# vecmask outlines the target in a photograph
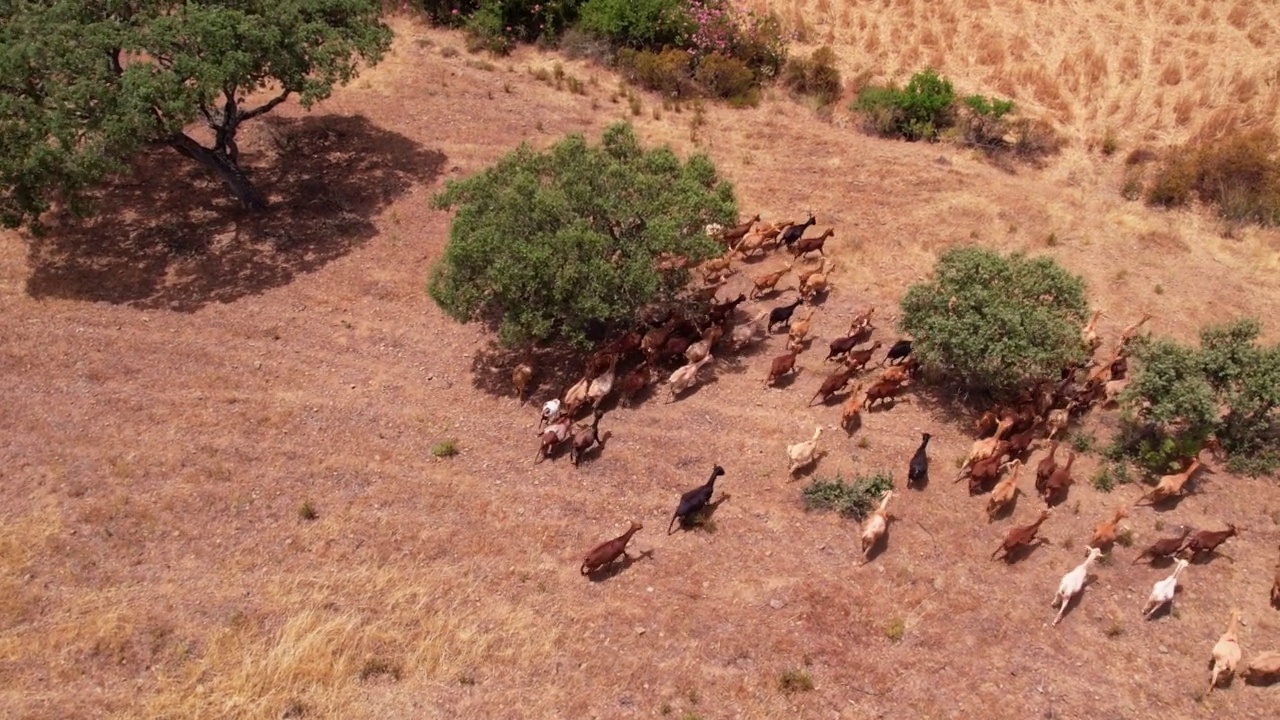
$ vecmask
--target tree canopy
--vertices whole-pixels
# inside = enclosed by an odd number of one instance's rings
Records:
[[[691,265],[722,250],[703,232],[707,223],[734,223],[737,212],[732,188],[705,155],[695,155],[682,162],[669,147],[644,150],[629,124],[619,123],[607,129],[599,146],[590,146],[582,135],[570,135],[542,153],[524,144],[491,167],[463,180],[451,181],[433,201],[437,208],[457,208],[443,258],[432,270],[429,285],[430,296],[452,317],[462,322],[481,321],[497,330],[500,341],[509,346],[531,341],[562,340],[581,346],[587,344],[592,326],[621,327],[635,321],[638,310],[649,303],[672,300],[689,282],[685,268],[662,269],[657,265],[663,253],[688,256]]]
[[[247,209],[266,205],[238,165],[235,137],[241,123],[268,112],[295,94],[304,108],[329,96],[334,86],[352,80],[361,63],[375,64],[390,46],[391,30],[380,20],[380,2],[373,0],[0,0],[0,145],[0,219],[6,226],[38,225],[39,216],[57,198],[74,210],[83,210],[83,191],[122,167],[144,145],[162,143],[214,170]],[[212,145],[203,145],[184,130],[197,119],[212,131]],[[250,103],[265,92],[270,95],[259,104]]]
[[[1087,310],[1084,283],[1048,257],[1029,258],[1020,254],[1005,256],[975,246],[949,249],[938,259],[932,280],[911,286],[902,301],[901,328],[914,337],[913,354],[973,392],[998,394],[1017,391],[1028,382],[1058,377],[1063,368],[1086,357],[1081,334]]]
[[[1280,465],[1280,345],[1262,347],[1257,343],[1262,327],[1254,319],[1239,319],[1226,324],[1206,327],[1201,331],[1199,349],[1164,338],[1139,342],[1135,355],[1139,368],[1121,400],[1130,420],[1121,446],[1158,473],[1200,450],[1213,433],[1226,453],[1230,470],[1255,473],[1268,472]]]

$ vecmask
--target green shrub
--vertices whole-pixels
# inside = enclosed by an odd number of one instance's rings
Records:
[[[563,340],[584,348],[599,329],[631,326],[641,308],[652,302],[671,302],[688,285],[688,269],[658,270],[655,260],[662,252],[688,256],[690,267],[719,251],[702,229],[709,223],[732,224],[738,216],[732,186],[719,176],[712,161],[700,154],[682,162],[670,148],[643,149],[630,125],[619,123],[607,129],[599,146],[590,146],[582,135],[570,135],[545,152],[523,145],[487,169],[463,180],[450,181],[432,203],[438,208],[458,208],[442,258],[431,271],[429,291],[436,303],[458,322],[478,321],[497,331],[500,342],[509,346],[531,341]]]
[[[660,50],[666,46],[678,47],[691,29],[691,21],[688,15],[688,6],[686,0],[587,0],[580,8],[580,29],[603,37],[620,47]]]
[[[698,63],[694,78],[711,96],[726,99],[739,99],[749,97],[756,85],[756,78],[751,69],[740,60],[716,52],[701,59]]]
[[[657,52],[625,48],[618,53],[618,63],[624,74],[629,80],[649,89],[671,96],[681,97],[691,95],[695,93],[692,75],[692,56],[685,51],[672,48]]]
[[[433,445],[431,449],[431,453],[434,457],[441,458],[453,457],[459,453],[455,439],[447,439],[438,442]]]
[[[809,58],[793,57],[788,59],[783,69],[782,76],[783,84],[797,94],[814,96],[824,106],[837,100],[842,90],[842,82],[840,72],[835,66],[835,53],[828,45],[815,50]]]
[[[1180,469],[1180,461],[1203,450],[1210,436],[1217,438],[1231,471],[1262,475],[1280,466],[1280,344],[1265,348],[1257,344],[1262,329],[1256,320],[1242,319],[1201,329],[1199,349],[1166,339],[1138,340],[1134,354],[1137,370],[1121,398],[1125,416],[1117,442],[1109,454],[1131,457],[1157,475]]]
[[[1029,258],[1020,254],[1006,255],[976,247],[956,247],[941,254],[931,280],[911,286],[901,302],[901,328],[914,337],[913,355],[948,379],[963,386],[966,392],[996,395],[1013,394],[1038,381],[1058,378],[1062,368],[1085,357],[1081,334],[1087,308],[1083,281],[1047,257]]]
[[[963,99],[960,123],[962,134],[966,143],[986,149],[999,149],[1005,146],[1005,137],[1010,131],[1008,117],[1014,110],[1014,103],[1010,100],[971,94]]]
[[[869,476],[858,475],[852,483],[846,483],[838,473],[833,480],[815,478],[803,491],[806,510],[833,510],[844,517],[862,519],[871,509],[877,505],[885,493],[893,488],[892,477],[887,473],[882,472]]]
[[[914,75],[906,87],[900,90],[892,86],[864,88],[853,104],[853,109],[863,114],[872,130],[880,135],[901,137],[909,141],[937,139],[938,133],[954,124],[954,89],[950,81],[940,77],[933,69],[929,68]]]

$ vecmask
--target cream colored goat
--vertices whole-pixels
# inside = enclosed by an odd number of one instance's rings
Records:
[[[893,490],[888,490],[882,498],[878,508],[870,514],[864,523],[861,534],[861,540],[863,560],[863,564],[869,562],[869,553],[881,539],[886,532],[888,523],[887,505],[893,494]]]
[[[1054,601],[1051,605],[1060,605],[1059,611],[1052,624],[1056,626],[1061,620],[1073,597],[1081,592],[1092,564],[1102,555],[1102,551],[1094,547],[1087,547],[1087,555],[1086,559],[1063,577],[1060,582]]]
[[[793,474],[798,470],[813,463],[816,459],[816,453],[818,440],[822,432],[822,426],[817,426],[811,440],[791,445],[787,449],[789,464],[788,473]]]
[[[699,370],[714,359],[713,355],[709,354],[698,362],[686,364],[673,372],[668,379],[670,395],[668,403],[673,402],[679,394],[696,384]]]
[[[1157,609],[1167,603],[1171,603],[1175,596],[1178,579],[1180,574],[1188,565],[1188,561],[1180,559],[1176,561],[1175,568],[1171,575],[1155,583],[1148,601],[1142,612],[1144,616],[1150,617]]]
[[[1219,639],[1212,650],[1213,664],[1208,692],[1212,692],[1220,680],[1228,678],[1233,675],[1242,655],[1238,640],[1238,629],[1244,622],[1238,609],[1232,609],[1227,630]]]

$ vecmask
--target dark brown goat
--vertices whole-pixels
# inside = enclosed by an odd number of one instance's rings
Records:
[[[1136,564],[1144,559],[1152,559],[1172,557],[1184,548],[1188,535],[1192,532],[1193,528],[1184,525],[1179,535],[1160,539],[1153,543],[1141,552],[1135,559],[1132,564]]]
[[[1008,452],[1009,442],[1002,440],[997,442],[991,456],[985,459],[976,462],[969,468],[969,495],[975,495],[988,492],[999,478],[1000,469],[1003,465],[1002,461]]]
[[[874,353],[882,344],[879,340],[863,350],[850,351],[846,357],[845,363],[852,369],[860,370],[865,368],[870,361]]]
[[[1226,530],[1218,531],[1212,531],[1202,530],[1193,534],[1181,551],[1189,553],[1189,559],[1194,560],[1201,555],[1206,555],[1213,552],[1228,539],[1238,535],[1238,531],[1235,525],[1228,523]]]
[[[841,391],[849,382],[857,370],[846,366],[845,367],[831,374],[825,379],[820,387],[811,400],[809,404],[811,407],[820,397],[823,403],[828,401],[831,396]]]
[[[627,554],[627,543],[631,542],[631,536],[644,529],[644,526],[632,519],[630,528],[619,536],[607,542],[601,544],[595,549],[588,553],[578,571],[584,575],[589,575],[622,556]]]
[[[879,402],[894,398],[897,392],[902,387],[902,382],[892,379],[886,379],[882,377],[875,382],[866,392],[866,399],[865,403],[866,407],[870,407]]]
[[[1051,507],[1061,503],[1066,499],[1069,487],[1073,484],[1071,473],[1073,463],[1077,456],[1074,452],[1069,452],[1067,463],[1063,466],[1056,469],[1048,480],[1042,495],[1047,505]]]
[[[784,375],[793,371],[795,367],[795,362],[800,350],[796,349],[788,353],[774,358],[772,361],[769,374],[765,382],[766,385],[771,385],[775,383]]]
[[[796,242],[792,249],[793,254],[797,257],[804,255],[812,251],[816,251],[825,256],[824,249],[825,241],[829,238],[834,235],[834,230],[829,228],[819,236],[814,238],[802,238]]]
[[[870,338],[872,331],[870,328],[861,328],[847,336],[831,341],[829,354],[826,359],[828,361],[835,359],[839,356],[849,352],[855,347]]]
[[[1059,445],[1058,440],[1053,440],[1050,444],[1049,454],[1037,464],[1035,487],[1038,493],[1043,495],[1049,479],[1057,469],[1055,455]]]

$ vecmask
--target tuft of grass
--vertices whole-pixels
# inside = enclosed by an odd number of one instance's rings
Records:
[[[476,58],[466,60],[465,64],[467,67],[488,72],[493,72],[496,68],[494,64],[485,60]]]
[[[402,671],[399,665],[385,658],[375,656],[365,660],[360,669],[359,676],[362,681],[366,681],[378,676],[387,676],[398,682],[402,676]]]
[[[661,715],[665,716],[669,715],[673,710],[672,706],[668,703],[663,703],[660,707],[659,711]]]
[[[445,58],[450,58],[454,57],[458,55],[460,51],[456,47],[452,46],[443,46],[440,51],[440,55]]]
[[[1056,233],[1050,233],[1046,240],[1046,245],[1049,247],[1055,247],[1059,245],[1060,241]]]
[[[1071,434],[1069,441],[1072,448],[1079,454],[1087,454],[1092,452],[1095,448],[1097,444],[1097,437],[1092,433],[1086,432],[1082,430],[1077,430]]]
[[[504,81],[503,86],[503,91],[508,94],[513,93],[513,88],[512,84],[508,81]]]
[[[885,634],[886,638],[895,643],[900,642],[905,634],[905,620],[898,618],[890,622],[885,629]]]
[[[1123,635],[1125,631],[1124,627],[1120,619],[1116,618],[1112,618],[1110,623],[1104,631],[1106,637],[1114,639]]]
[[[629,106],[632,116],[639,116],[642,111],[642,105],[638,96],[633,95],[629,97]]]
[[[569,91],[574,94],[581,95],[586,95],[586,89],[584,83],[575,76],[568,76],[565,81]]]
[[[1154,530],[1158,532],[1163,530],[1165,527],[1164,521],[1158,519],[1153,523]]]
[[[431,449],[431,453],[434,457],[441,458],[453,457],[459,453],[455,439],[445,439],[434,444]]]
[[[1127,527],[1117,531],[1116,543],[1123,547],[1127,548],[1132,547],[1134,540],[1134,535],[1132,529]]]
[[[1164,294],[1165,290],[1161,284],[1156,284],[1153,289],[1155,294],[1160,295]]]
[[[469,673],[464,673],[459,675],[458,680],[459,684],[465,686],[474,686],[477,682],[474,676]]]
[[[302,503],[298,510],[298,518],[303,521],[313,521],[319,518],[318,512],[309,499]]]
[[[1118,151],[1119,147],[1118,141],[1114,129],[1109,127],[1105,131],[1100,148],[1103,155],[1109,157],[1113,155]]]
[[[863,435],[859,437],[856,443],[857,448],[865,450],[869,448],[871,444],[869,438]]]
[[[792,668],[782,672],[778,679],[778,686],[781,691],[787,694],[798,692],[810,691],[814,689],[814,684],[811,675],[807,669],[803,668]]]
[[[870,476],[858,476],[850,483],[846,483],[839,473],[832,480],[817,477],[802,491],[806,510],[834,510],[844,517],[862,519],[893,486],[892,477],[883,471]]]

